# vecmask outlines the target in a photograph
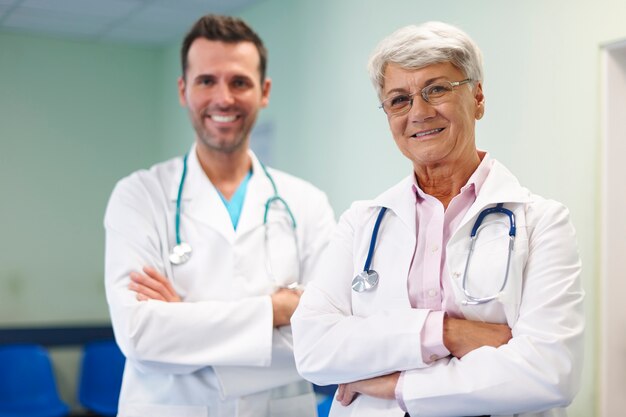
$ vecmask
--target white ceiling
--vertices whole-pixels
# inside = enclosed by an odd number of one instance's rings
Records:
[[[159,45],[179,40],[195,20],[206,13],[233,14],[252,4],[257,3],[262,0],[0,0],[0,31],[22,32],[78,39],[98,40],[131,43]]]

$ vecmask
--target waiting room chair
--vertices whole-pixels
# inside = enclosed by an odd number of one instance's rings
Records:
[[[119,395],[121,387],[125,358],[115,342],[116,341],[100,341],[87,343],[84,347],[79,380],[79,391],[78,396],[80,404],[90,411],[103,416],[116,416],[118,408]]]
[[[332,396],[326,396],[321,402],[317,404],[317,409],[318,417],[328,417],[333,400],[334,402],[334,397]]]
[[[50,358],[47,351],[41,346],[32,344],[0,345],[0,417],[57,417],[68,416],[69,408],[59,397]]]
[[[318,397],[318,401],[317,408],[318,417],[328,417],[332,403],[334,400],[334,396],[338,386],[334,385],[321,386],[313,384],[314,391]]]

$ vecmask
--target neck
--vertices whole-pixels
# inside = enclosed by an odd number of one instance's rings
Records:
[[[442,163],[436,163],[431,165],[423,166],[414,165],[415,173],[418,184],[424,192],[438,199],[446,209],[453,198],[460,193],[461,188],[465,185],[480,163],[484,154],[479,155],[475,150],[470,156]]]
[[[229,200],[237,189],[239,185],[251,169],[252,163],[247,147],[243,147],[232,152],[222,152],[210,149],[198,141],[196,148],[196,153],[201,166],[203,170],[211,182],[220,192],[225,198]]]

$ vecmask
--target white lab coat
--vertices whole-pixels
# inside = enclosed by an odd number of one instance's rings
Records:
[[[127,359],[119,405],[119,417],[203,417],[316,416],[315,399],[310,385],[297,374],[293,358],[290,327],[274,330],[270,294],[276,290],[278,284],[268,277],[265,262],[263,215],[266,200],[273,195],[273,190],[256,157],[251,153],[254,173],[249,182],[237,230],[233,229],[230,217],[216,190],[202,170],[193,147],[189,154],[187,175],[182,196],[180,231],[181,239],[191,245],[193,251],[189,262],[176,266],[168,261],[169,252],[176,243],[174,222],[177,195],[182,169],[182,157],[153,166],[149,171],[138,171],[118,183],[110,199],[105,218],[106,236],[106,292],[116,339]],[[288,202],[296,220],[302,282],[309,281],[311,267],[315,264],[334,227],[334,216],[325,194],[305,181],[275,170],[270,170],[280,195]],[[273,269],[281,284],[290,283],[298,267],[293,235],[283,209],[274,205],[269,217],[276,227],[271,227]],[[128,288],[130,271],[140,271],[144,265],[152,266],[166,275],[185,302],[169,303],[154,300],[139,302]]]
[[[295,355],[299,372],[306,378],[318,384],[344,383],[405,370],[403,397],[410,416],[454,416],[493,415],[546,417],[566,416],[565,408],[578,390],[583,354],[583,293],[580,280],[580,263],[574,232],[565,206],[532,194],[502,165],[492,160],[491,170],[476,199],[447,244],[447,279],[453,281],[455,301],[467,319],[508,324],[512,329],[513,338],[501,348],[482,347],[471,352],[461,359],[440,359],[431,364],[421,357],[420,333],[429,310],[411,308],[408,297],[407,278],[416,243],[415,199],[410,190],[413,179],[409,177],[372,201],[356,203],[343,215],[319,266],[292,319]],[[470,231],[480,211],[501,202],[516,214],[517,230],[508,283],[499,299],[483,305],[462,305],[461,282],[468,253]],[[509,223],[500,216],[489,215],[482,223],[488,225],[481,233],[470,264],[469,287],[473,296],[494,295],[502,284],[507,256]],[[361,395],[347,408],[335,401],[330,417],[404,416],[395,400],[381,400]],[[382,205],[389,208],[381,224],[372,264],[381,277],[375,290],[359,293],[351,291],[351,279],[363,269],[375,220]]]

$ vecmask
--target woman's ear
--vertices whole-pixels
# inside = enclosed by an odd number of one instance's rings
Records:
[[[476,120],[480,120],[483,117],[485,109],[485,99],[482,88],[482,82],[477,82],[474,88],[474,96],[476,103],[476,107],[475,116]]]

